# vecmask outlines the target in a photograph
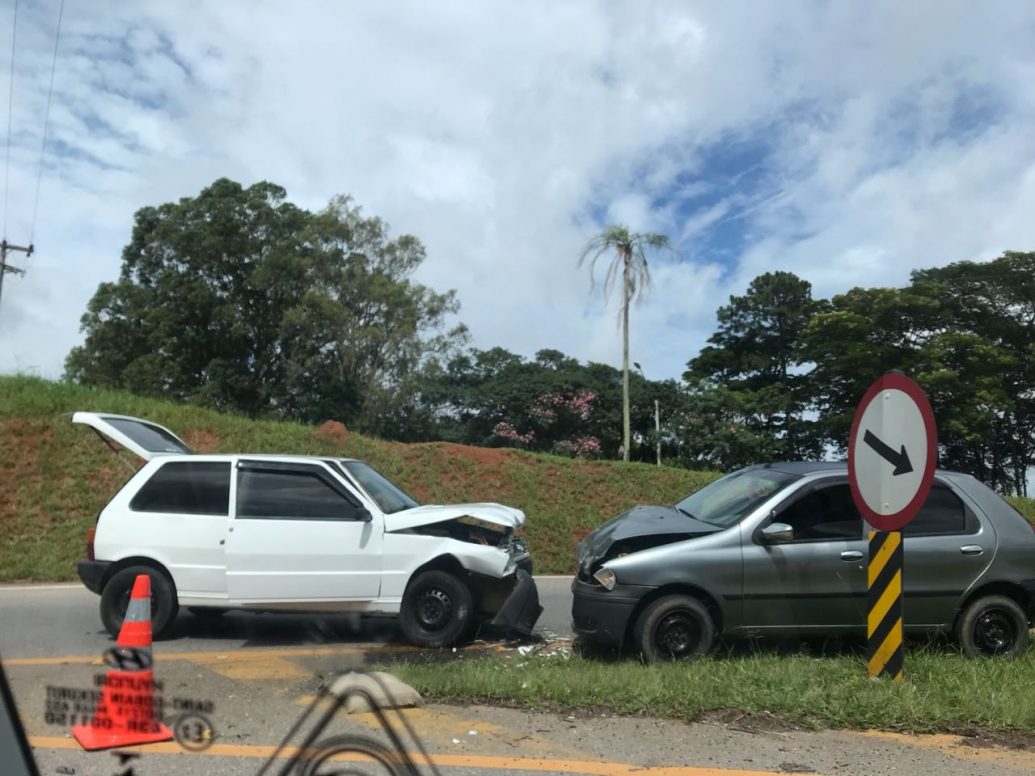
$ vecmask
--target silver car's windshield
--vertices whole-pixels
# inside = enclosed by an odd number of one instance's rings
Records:
[[[359,461],[343,461],[342,465],[360,484],[385,514],[390,514],[419,506],[417,502],[369,465]]]
[[[769,469],[747,469],[732,473],[700,489],[676,504],[675,508],[681,512],[706,523],[723,527],[728,527],[740,521],[759,504],[773,494],[799,478],[800,476]]]

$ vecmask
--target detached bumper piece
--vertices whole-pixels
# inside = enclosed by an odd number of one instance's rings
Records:
[[[491,622],[492,627],[527,638],[532,635],[532,631],[543,610],[539,602],[538,591],[533,577],[526,571],[519,568],[515,573],[515,582],[513,590],[504,602]]]

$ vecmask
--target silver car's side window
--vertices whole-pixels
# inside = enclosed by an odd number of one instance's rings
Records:
[[[863,522],[855,505],[847,482],[826,485],[818,485],[809,489],[789,504],[779,509],[773,521],[791,525],[794,532],[794,542],[834,541],[839,540],[855,540],[863,538]]]
[[[929,495],[919,513],[902,529],[905,537],[916,536],[958,535],[976,533],[980,527],[976,516],[953,491],[949,486],[936,480],[933,484]]]

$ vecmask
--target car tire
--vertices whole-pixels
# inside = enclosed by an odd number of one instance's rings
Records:
[[[157,640],[167,634],[178,613],[178,601],[173,583],[165,574],[152,567],[144,566],[130,566],[115,573],[106,583],[101,593],[100,616],[106,630],[116,639],[119,635],[136,577],[141,574],[146,574],[150,577],[151,593],[151,620],[152,638]]]
[[[711,649],[717,636],[713,618],[705,605],[695,598],[684,595],[668,595],[653,602],[640,614],[634,627],[634,641],[645,663],[680,660],[693,660],[705,656]]]
[[[420,647],[433,648],[451,646],[461,640],[472,624],[474,617],[473,598],[468,586],[454,575],[441,570],[431,570],[420,573],[412,580],[403,596],[400,612],[400,626],[407,640]]]
[[[959,617],[956,630],[956,637],[965,657],[993,656],[1004,658],[1015,658],[1028,648],[1030,637],[1028,619],[1023,609],[1010,597],[993,595],[979,598],[966,606]]]
[[[227,610],[223,608],[211,607],[187,607],[187,611],[192,615],[199,619],[206,620],[215,620],[220,618],[226,614]]]

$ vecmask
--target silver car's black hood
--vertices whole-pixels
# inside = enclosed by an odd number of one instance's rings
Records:
[[[673,507],[655,506],[637,506],[603,524],[586,536],[578,545],[578,561],[580,573],[591,573],[590,566],[602,560],[664,544],[690,539],[719,531],[720,527],[699,521],[680,512]]]

